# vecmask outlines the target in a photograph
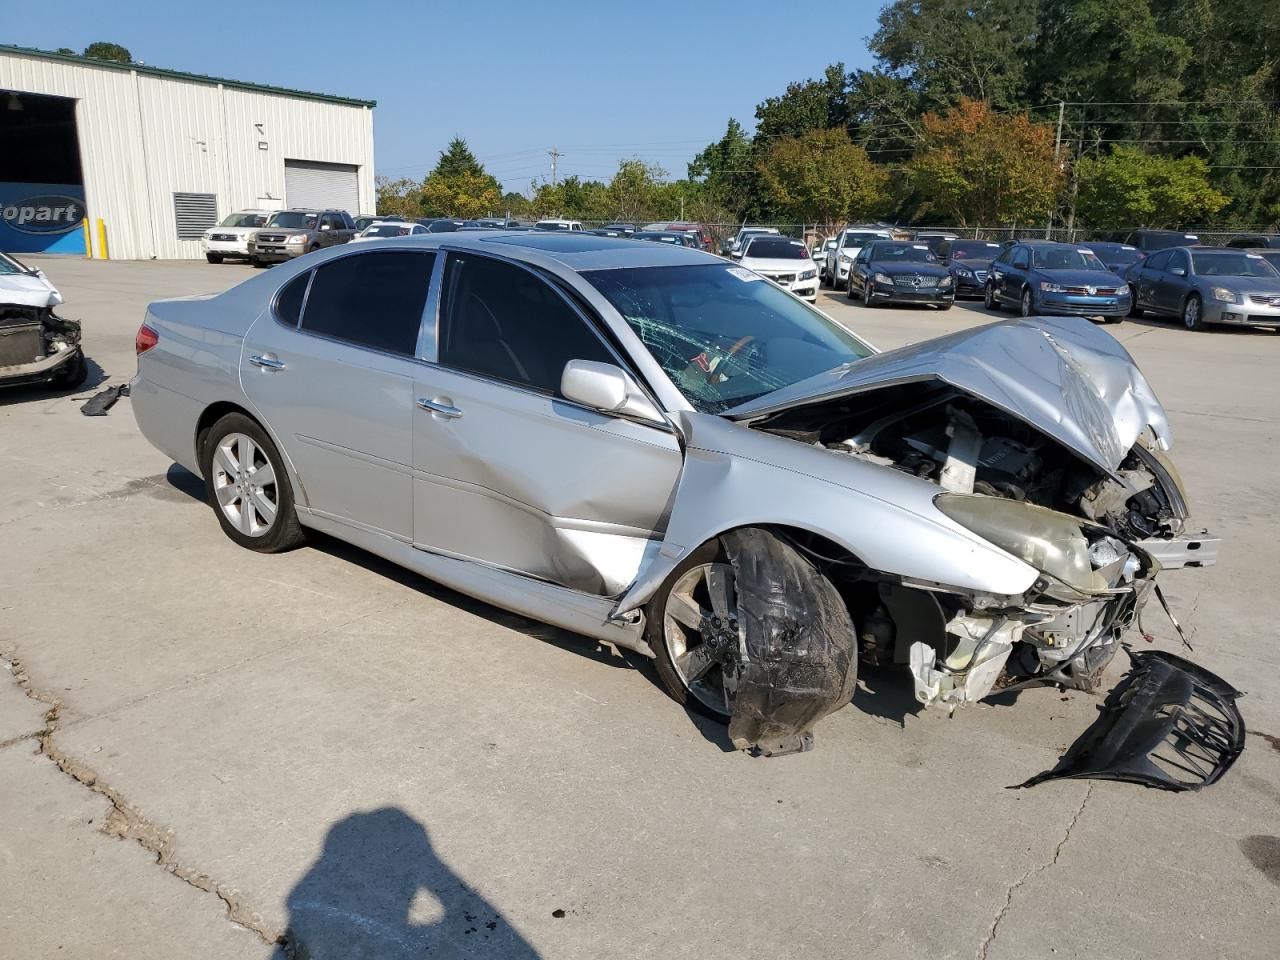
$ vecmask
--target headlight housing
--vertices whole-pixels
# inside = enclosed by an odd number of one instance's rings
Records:
[[[940,511],[961,525],[1040,571],[1077,590],[1088,592],[1106,589],[1107,584],[1093,569],[1089,556],[1089,545],[1078,520],[1065,514],[1024,502],[978,495],[943,493],[935,497],[935,504]]]
[[[808,270],[799,274],[798,278],[800,281],[814,279],[817,275],[817,270]]]
[[[839,260],[847,262],[852,261],[853,255],[843,250],[841,250],[838,255]]]
[[[962,278],[970,279],[974,279],[974,274],[968,268],[958,267],[956,270],[956,275]]]
[[[1064,292],[1065,288],[1061,285],[1056,283],[1042,281],[1039,285],[1041,292],[1056,293]]]
[[[953,282],[953,277],[949,274],[939,280],[939,288],[946,288],[951,286]]]
[[[299,243],[305,243],[308,238],[307,234],[296,234],[286,237],[286,243],[294,244]]]
[[[1233,304],[1238,302],[1237,296],[1235,292],[1223,287],[1214,287],[1212,293],[1215,299],[1222,302],[1233,303]]]
[[[887,284],[893,285],[893,279],[889,275],[882,273],[875,273],[873,278],[875,282]]]

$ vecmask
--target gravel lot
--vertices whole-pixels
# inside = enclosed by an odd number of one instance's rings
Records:
[[[83,325],[95,375],[77,395],[20,390],[0,394],[0,660],[0,945],[10,957],[269,958],[289,925],[316,957],[652,957],[1273,958],[1280,933],[1280,754],[1280,737],[1280,508],[1280,335],[1263,331],[1187,332],[1166,322],[1132,321],[1108,329],[1130,348],[1169,410],[1197,522],[1225,538],[1218,567],[1170,573],[1162,580],[1205,665],[1249,693],[1241,705],[1252,733],[1244,756],[1219,786],[1178,796],[1110,782],[1058,781],[1026,791],[1006,789],[1050,765],[1095,716],[1097,697],[1042,689],[1022,693],[1015,704],[918,713],[905,675],[864,671],[852,706],[819,724],[814,752],[768,761],[730,752],[722,729],[689,717],[664,696],[649,668],[582,639],[477,603],[332,540],[277,557],[244,552],[221,535],[196,479],[170,463],[139,436],[126,399],[105,418],[82,418],[78,405],[97,382],[121,383],[134,373],[133,336],[149,300],[221,290],[252,274],[247,267],[196,263],[40,260]],[[977,304],[948,311],[867,309],[824,291],[819,305],[884,348],[991,321]],[[1155,605],[1145,620],[1163,649],[1180,649]]]

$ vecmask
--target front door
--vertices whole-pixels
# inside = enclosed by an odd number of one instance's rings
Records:
[[[412,433],[414,414],[414,376],[421,364],[414,359],[434,255],[429,253],[391,251],[352,254],[326,263],[286,284],[271,309],[258,318],[245,336],[240,375],[246,394],[270,427],[299,475],[307,506],[323,516],[409,540],[412,535]]]
[[[602,597],[621,593],[659,546],[683,459],[674,434],[663,426],[632,421],[584,408],[557,395],[564,364],[573,359],[620,363],[585,316],[552,284],[523,265],[469,253],[450,253],[444,271],[439,310],[437,364],[424,366],[413,388],[419,405],[414,422],[414,541],[423,548],[469,558]]]

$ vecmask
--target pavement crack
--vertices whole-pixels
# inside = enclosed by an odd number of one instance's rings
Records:
[[[993,919],[986,935],[979,946],[977,953],[977,960],[987,960],[989,950],[997,935],[999,927],[1012,905],[1015,894],[1022,887],[1040,874],[1056,864],[1071,835],[1073,830],[1079,821],[1091,797],[1094,787],[1094,783],[1089,783],[1084,797],[1068,823],[1062,837],[1054,849],[1050,859],[1029,869],[1006,889],[1004,903]]]
[[[45,705],[44,727],[33,735],[38,743],[38,753],[53,762],[63,773],[109,802],[110,811],[101,829],[104,834],[123,840],[132,840],[154,856],[156,865],[179,880],[222,901],[230,921],[257,935],[266,945],[287,947],[284,932],[272,929],[260,914],[251,910],[237,890],[178,860],[174,847],[174,832],[152,822],[87,765],[72,757],[60,748],[54,739],[59,723],[61,701],[53,695],[34,686],[19,659],[0,655],[0,664],[8,670],[27,697]]]

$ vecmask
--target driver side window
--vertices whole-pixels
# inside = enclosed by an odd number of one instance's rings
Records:
[[[1169,268],[1172,251],[1163,251],[1152,255],[1146,259],[1144,266],[1148,269],[1155,271],[1164,271]]]
[[[442,291],[439,363],[548,394],[558,393],[564,366],[572,359],[617,363],[595,332],[548,283],[522,267],[468,253],[450,253],[446,266]]]

